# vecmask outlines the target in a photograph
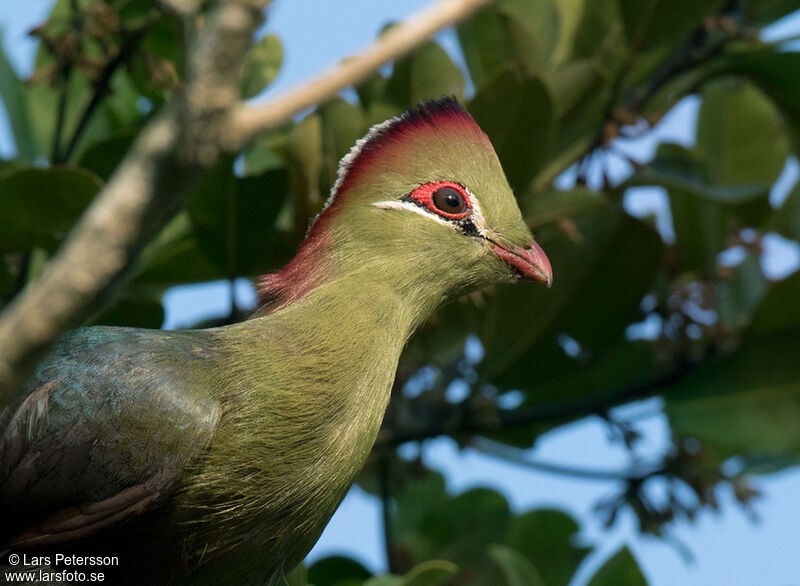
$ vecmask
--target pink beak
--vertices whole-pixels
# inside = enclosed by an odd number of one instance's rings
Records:
[[[552,273],[552,269],[549,260],[543,250],[535,241],[531,241],[527,248],[517,247],[513,249],[493,242],[493,251],[502,259],[520,272],[523,277],[545,283],[547,287],[551,287],[553,278]]]

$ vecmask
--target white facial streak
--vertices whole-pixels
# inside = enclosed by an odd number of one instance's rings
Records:
[[[386,209],[407,210],[418,214],[443,225],[455,229],[455,226],[443,218],[438,216],[415,204],[407,201],[395,200],[389,200],[385,201],[372,203],[372,205],[382,209]]]
[[[383,209],[405,210],[413,212],[456,230],[458,229],[457,225],[423,207],[408,201],[396,200],[388,200],[372,203],[373,206]],[[470,201],[472,212],[467,218],[471,221],[480,235],[485,236],[488,230],[483,214],[477,199],[469,190],[465,189]]]

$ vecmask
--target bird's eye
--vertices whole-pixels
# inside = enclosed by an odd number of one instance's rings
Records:
[[[441,187],[432,193],[432,202],[437,209],[448,214],[460,214],[467,210],[467,206],[463,195],[451,187]]]
[[[459,220],[468,216],[471,212],[471,204],[465,188],[456,182],[448,181],[438,181],[421,185],[410,194],[410,198],[419,205],[423,206],[437,215],[449,220]]]

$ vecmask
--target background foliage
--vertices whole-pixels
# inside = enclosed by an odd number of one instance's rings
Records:
[[[435,42],[427,43],[380,74],[277,131],[264,135],[208,172],[185,209],[148,245],[126,287],[95,323],[153,327],[163,324],[162,293],[173,285],[260,275],[277,269],[289,259],[334,182],[338,160],[370,126],[422,100],[452,93],[462,100],[493,141],[528,222],[552,261],[556,278],[552,290],[524,285],[488,289],[445,307],[415,336],[402,359],[384,429],[359,484],[383,500],[387,554],[392,575],[374,577],[354,560],[327,557],[290,577],[296,584],[390,586],[448,584],[566,585],[592,547],[577,544],[578,522],[561,511],[538,509],[515,515],[502,495],[486,488],[450,495],[440,473],[398,456],[397,445],[442,435],[509,461],[526,462],[526,449],[545,431],[592,413],[601,414],[632,451],[639,438],[631,423],[614,419],[608,409],[639,398],[662,395],[672,434],[672,447],[646,466],[632,455],[621,493],[598,507],[611,525],[622,507],[635,512],[642,532],[661,536],[675,519],[693,519],[700,509],[716,506],[720,485],[730,485],[745,508],[755,494],[749,478],[797,464],[800,456],[800,273],[774,283],[763,274],[761,238],[769,232],[800,242],[800,184],[779,205],[768,197],[786,162],[800,147],[800,54],[760,40],[759,29],[799,8],[791,0],[502,0],[456,28],[465,71]],[[32,79],[21,80],[0,53],[0,92],[17,145],[17,158],[0,162],[0,300],[5,304],[34,278],[125,154],[141,128],[183,82],[184,62],[181,22],[147,1],[59,0],[46,24],[31,32],[42,40]],[[630,160],[616,148],[620,138],[645,135],[684,97],[693,93],[702,99],[693,148],[662,142],[650,160]],[[255,96],[273,80],[283,62],[280,39],[269,34],[252,47],[242,73],[242,97]],[[669,198],[671,232],[660,233],[651,219],[635,219],[622,207],[625,196],[640,186],[661,186]],[[590,579],[591,586],[646,584],[631,552],[622,548]],[[631,171],[623,181],[611,181],[606,174],[609,157],[625,158]],[[667,494],[656,502],[646,486],[654,478],[666,479]],[[234,306],[224,323],[245,318],[246,310]]]

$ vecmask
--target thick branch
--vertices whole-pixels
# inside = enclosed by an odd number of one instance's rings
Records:
[[[344,87],[359,82],[379,66],[412,50],[439,30],[466,17],[492,0],[443,0],[386,33],[372,48],[346,61],[323,77],[264,106],[245,106],[238,104],[238,75],[241,63],[260,18],[260,11],[269,0],[222,0],[214,14],[203,27],[189,54],[189,77],[186,87],[143,132],[138,141],[38,281],[17,297],[0,317],[0,406],[7,403],[18,380],[59,333],[96,313],[134,263],[141,248],[178,210],[197,170],[214,164],[222,152],[233,150],[259,132],[278,126],[297,112],[330,97]]]
[[[174,99],[148,126],[40,278],[14,299],[0,319],[0,406],[8,403],[18,380],[60,332],[83,321],[101,309],[112,291],[133,265],[141,248],[178,210],[197,170],[213,164],[220,152],[228,115],[238,98],[238,71],[255,29],[261,21],[261,9],[267,0],[227,0],[221,2],[190,48],[189,75],[186,91]]]
[[[275,128],[292,116],[314,105],[331,98],[344,88],[358,83],[384,64],[405,55],[442,29],[468,17],[480,8],[488,4],[493,0],[442,0],[422,10],[403,23],[392,28],[383,35],[370,47],[358,55],[345,59],[336,67],[308,84],[292,90],[263,105],[240,107],[234,114],[234,135],[242,142],[246,142],[258,133]]]

